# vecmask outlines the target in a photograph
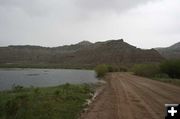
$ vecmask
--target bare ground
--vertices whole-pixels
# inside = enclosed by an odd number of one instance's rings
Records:
[[[165,108],[164,104],[169,103],[180,103],[180,87],[148,79],[137,76],[132,75],[128,73],[111,73],[106,76],[107,83],[105,86],[103,91],[95,100],[90,106],[88,111],[83,114],[82,114],[81,118],[84,119],[163,119],[165,115]]]

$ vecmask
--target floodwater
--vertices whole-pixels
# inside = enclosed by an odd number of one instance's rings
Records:
[[[63,69],[0,69],[0,90],[8,90],[12,88],[12,86],[16,86],[19,85],[25,87],[31,87],[29,86],[37,87],[41,87],[56,86],[67,83],[76,84],[90,83],[94,83],[98,82],[98,80],[94,71],[88,70],[81,70]]]

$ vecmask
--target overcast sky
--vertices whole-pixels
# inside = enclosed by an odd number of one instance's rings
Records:
[[[83,40],[87,40],[93,42],[110,40],[111,39],[119,39],[123,38],[127,42],[138,47],[143,48],[148,48],[168,46],[180,41],[180,0],[0,0],[0,46],[15,45],[38,45],[51,47],[72,44],[74,44]]]

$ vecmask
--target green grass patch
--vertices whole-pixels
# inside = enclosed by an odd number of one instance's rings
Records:
[[[90,93],[93,92],[92,87],[92,86],[86,84],[78,85],[64,84],[66,85],[61,85],[56,87],[40,88],[24,88],[20,86],[14,88],[13,90],[9,91],[4,91],[0,92],[0,119],[77,119],[80,113],[85,106],[86,99],[90,98]]]

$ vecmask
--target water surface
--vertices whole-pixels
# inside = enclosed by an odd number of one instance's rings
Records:
[[[68,83],[74,84],[91,83],[95,83],[98,81],[95,75],[95,72],[90,70],[81,70],[63,69],[0,69],[0,90],[4,90],[11,89],[13,85],[20,85],[26,87],[34,86],[35,87],[58,86],[57,85]]]

